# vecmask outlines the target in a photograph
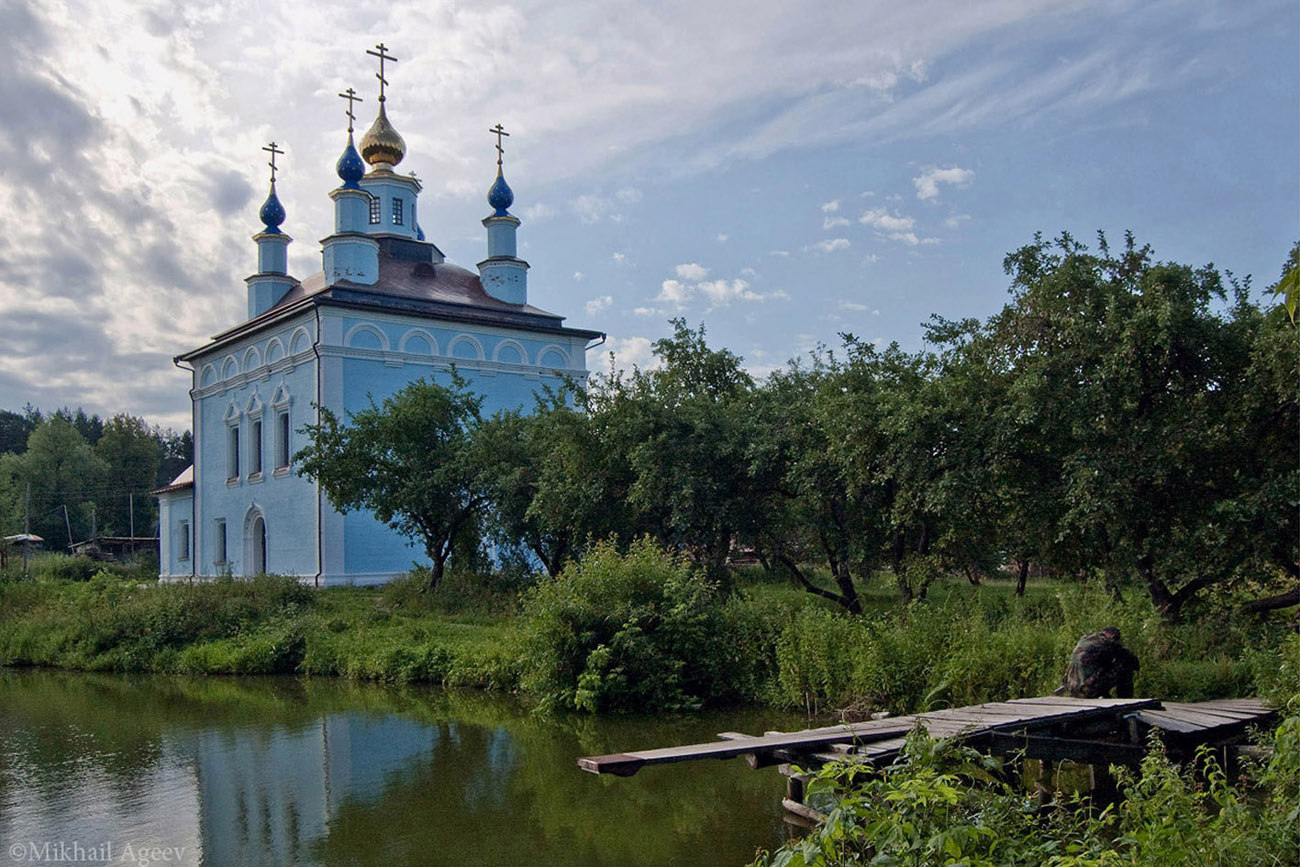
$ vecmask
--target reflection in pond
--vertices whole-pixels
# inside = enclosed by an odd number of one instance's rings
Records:
[[[715,732],[803,726],[802,719],[742,712],[671,720],[538,720],[509,698],[423,688],[389,689],[368,685],[284,679],[194,680],[0,670],[0,860],[33,862],[31,849],[15,855],[10,846],[80,846],[86,863],[122,863],[123,847],[171,847],[170,863],[214,865],[510,864],[531,863],[590,865],[740,864],[786,838],[779,800],[783,781],[772,771],[750,772],[739,760],[647,768],[631,779],[593,777],[575,769],[575,756],[712,738]]]

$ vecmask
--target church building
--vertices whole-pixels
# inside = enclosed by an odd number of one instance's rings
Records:
[[[289,236],[280,229],[286,215],[275,191],[275,155],[283,152],[271,143],[271,190],[258,215],[264,227],[255,235],[258,271],[247,279],[248,319],[175,360],[191,372],[195,464],[159,492],[160,575],[165,579],[269,573],[294,575],[318,586],[383,582],[425,560],[423,551],[366,512],[336,512],[315,481],[297,475],[292,456],[307,443],[303,428],[320,420],[316,406],[328,408],[342,420],[421,378],[448,385],[452,366],[483,399],[484,412],[527,406],[542,388],[586,379],[585,351],[602,333],[563,326],[563,318],[528,304],[527,263],[517,256],[513,194],[502,173],[501,126],[497,126],[498,171],[487,198],[492,211],[485,219],[487,254],[475,272],[447,263],[437,245],[426,240],[418,221],[419,180],[395,169],[405,156],[405,143],[386,115],[383,64],[394,60],[382,44],[369,54],[380,58],[378,115],[356,148],[352,130],[354,91],[348,90],[348,140],[336,167],[341,184],[329,193],[334,203],[334,230],[322,243],[322,271],[299,281],[287,273]]]

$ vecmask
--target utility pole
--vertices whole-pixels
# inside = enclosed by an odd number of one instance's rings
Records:
[[[131,553],[134,553],[135,549],[135,530],[134,517],[133,492],[129,492],[128,496],[129,500],[130,526],[130,538],[131,536],[130,549]]]
[[[29,577],[28,564],[28,554],[30,547],[30,492],[31,484],[27,481],[24,499],[24,526],[23,553],[23,567],[24,581]]]
[[[66,504],[62,505],[65,516],[65,528],[66,526],[69,541],[68,546],[69,550],[72,550],[73,543],[73,539],[70,527],[70,521]]]

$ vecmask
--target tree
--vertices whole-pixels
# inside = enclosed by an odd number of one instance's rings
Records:
[[[434,589],[443,577],[445,565],[462,533],[476,521],[487,499],[480,458],[473,447],[472,433],[479,424],[482,398],[468,392],[464,381],[453,372],[451,388],[420,379],[382,401],[350,416],[350,424],[344,424],[327,408],[319,408],[321,422],[305,427],[311,442],[293,457],[302,475],[316,479],[336,510],[367,509],[398,532],[423,544],[432,566],[429,589]]]
[[[106,465],[109,484],[98,499],[100,530],[106,533],[127,534],[134,527],[137,532],[148,531],[153,521],[153,502],[147,493],[156,485],[161,451],[156,434],[143,419],[119,413],[104,424],[101,437],[94,447],[96,453]]]
[[[74,538],[86,539],[90,534],[93,498],[102,492],[107,466],[66,417],[56,414],[38,424],[29,438],[24,454],[0,456],[0,470],[12,479],[14,489],[24,494],[29,484],[31,493],[29,506],[31,532],[50,541],[67,538],[70,526]]]
[[[741,366],[741,358],[728,351],[708,348],[703,327],[691,330],[682,319],[675,319],[673,336],[657,341],[653,350],[663,363],[651,371],[636,370],[627,379],[615,375],[598,382],[588,393],[588,404],[594,411],[609,454],[625,455],[632,479],[627,496],[647,530],[671,548],[683,550],[707,567],[710,577],[719,581],[736,535],[747,532],[757,517],[745,456],[756,426],[750,404],[754,381]]]
[[[1260,316],[1248,299],[1248,285],[1235,284],[1231,300],[1216,269],[1154,262],[1150,250],[1127,237],[1124,251],[1113,256],[1103,236],[1095,254],[1066,234],[1050,245],[1040,238],[1006,258],[1014,299],[988,326],[995,351],[1006,368],[1015,412],[1036,435],[1035,450],[1045,473],[1060,477],[1059,512],[1043,516],[1054,521],[1053,540],[1078,555],[1081,564],[1100,569],[1114,585],[1135,575],[1167,618],[1176,619],[1210,585],[1239,576],[1255,555],[1246,547],[1238,503],[1259,485],[1260,476],[1242,446],[1241,397],[1250,390],[1251,351],[1259,336]],[[1291,448],[1276,459],[1294,467],[1296,434],[1290,433]]]

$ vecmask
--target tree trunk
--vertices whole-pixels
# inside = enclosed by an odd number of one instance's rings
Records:
[[[1241,611],[1249,613],[1259,613],[1289,607],[1295,605],[1300,605],[1300,585],[1289,591],[1269,597],[1252,600],[1242,604]]]
[[[1030,561],[1027,559],[1018,560],[1018,573],[1015,593],[1017,597],[1023,597],[1026,589],[1027,579],[1030,568]]]

